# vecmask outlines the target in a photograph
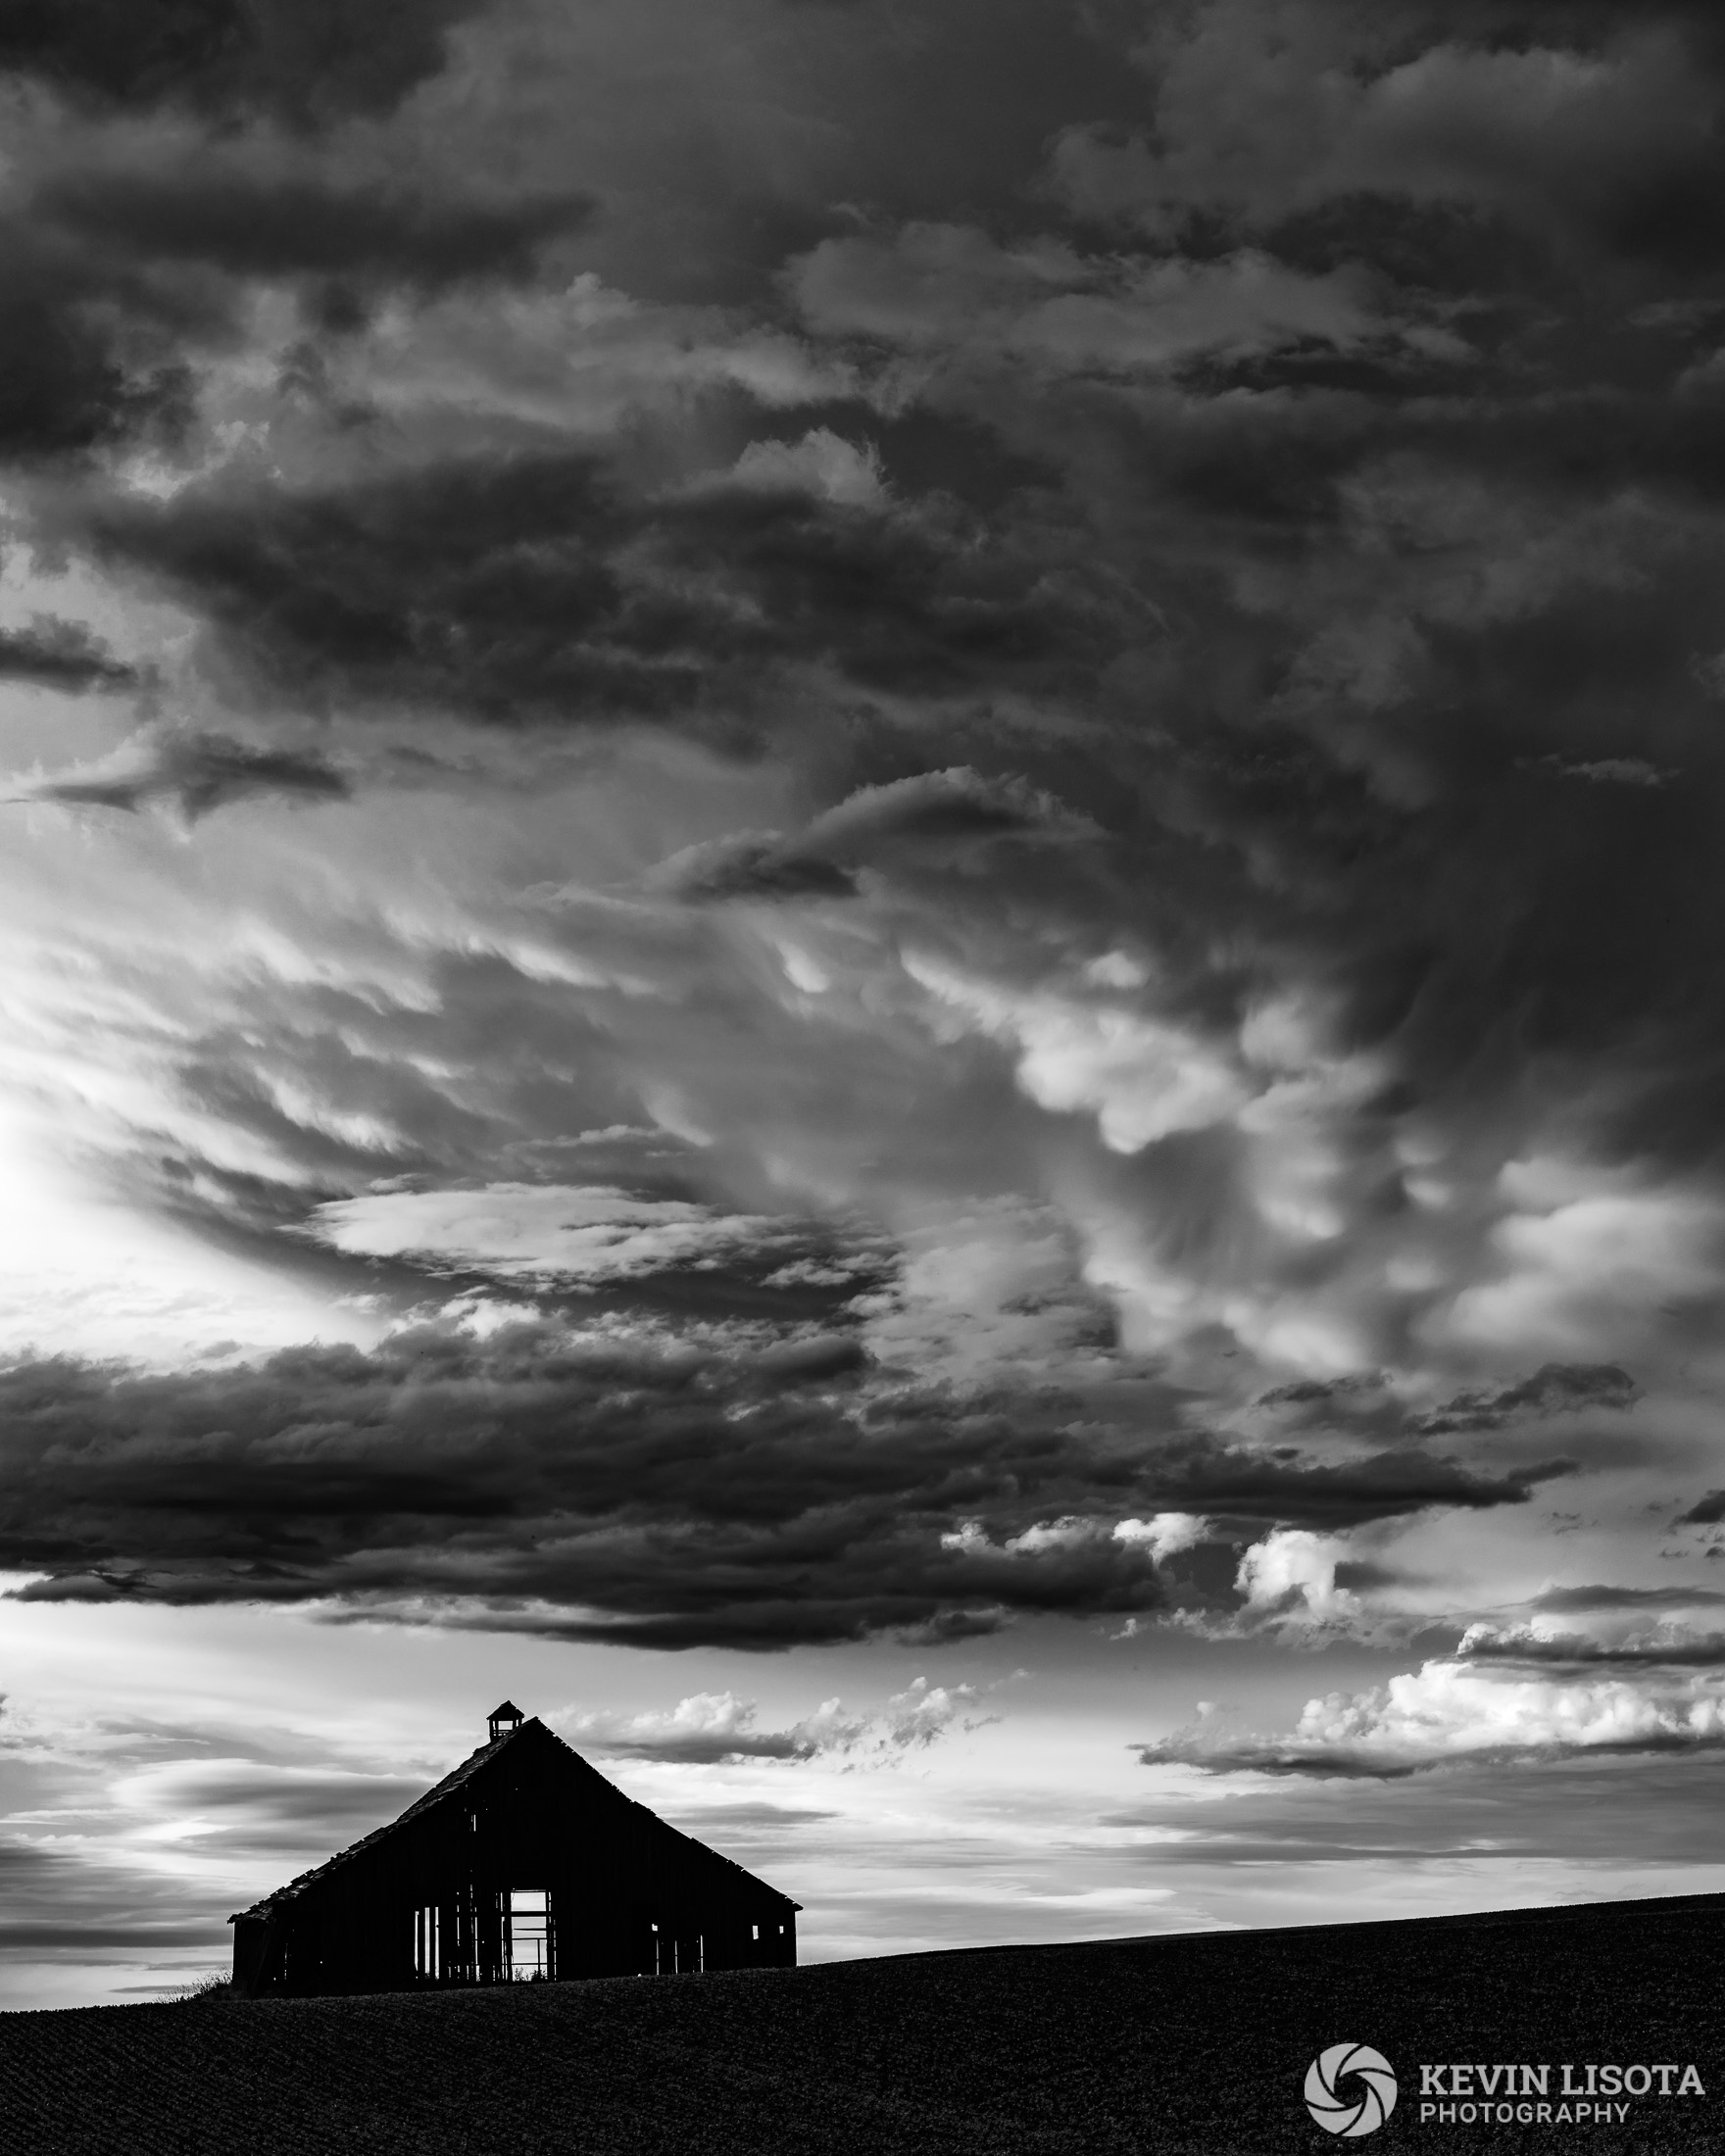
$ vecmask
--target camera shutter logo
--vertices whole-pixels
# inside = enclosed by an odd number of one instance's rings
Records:
[[[1313,2121],[1327,2132],[1355,2138],[1372,2132],[1385,2123],[1395,2108],[1398,2091],[1394,2071],[1381,2053],[1365,2044],[1342,2043],[1327,2047],[1309,2066],[1305,2081],[1304,2096]],[[1351,2084],[1345,2089],[1340,2085],[1345,2080]]]

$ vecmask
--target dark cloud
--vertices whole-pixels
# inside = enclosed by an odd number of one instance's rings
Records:
[[[41,781],[20,799],[49,801],[135,811],[153,799],[172,802],[189,822],[241,800],[272,795],[307,802],[346,800],[352,789],[340,772],[316,754],[282,748],[259,748],[217,733],[164,734],[136,749],[124,749],[104,762],[77,773]]]
[[[687,902],[736,900],[759,902],[813,898],[840,899],[855,897],[859,888],[854,873],[835,862],[813,856],[776,833],[738,833],[682,850],[660,865],[652,877],[653,886]]]
[[[382,0],[358,12],[336,0],[17,0],[0,23],[0,70],[31,78],[73,102],[98,110],[177,106],[211,117],[257,113],[302,126],[349,113],[385,111],[444,63],[444,37],[449,27],[476,10],[477,0]]]
[[[292,1349],[257,1366],[160,1376],[60,1360],[20,1364],[0,1376],[0,1430],[9,1467],[0,1564],[48,1576],[23,1592],[31,1599],[292,1602],[334,1595],[362,1614],[428,1615],[499,1629],[653,1643],[772,1646],[896,1628],[990,1629],[1014,1611],[1150,1611],[1165,1606],[1167,1591],[1138,1543],[1111,1534],[1115,1519],[1166,1509],[1331,1525],[1524,1501],[1535,1476],[1485,1477],[1418,1454],[1387,1454],[1347,1467],[1299,1468],[1170,1430],[1151,1444],[1140,1425],[1109,1425],[1060,1394],[957,1396],[920,1388],[849,1393],[856,1358],[844,1342],[813,1340],[755,1350],[635,1346],[543,1324],[507,1327],[485,1343],[447,1333],[403,1334],[370,1355],[348,1348]]]
[[[1679,1524],[1703,1525],[1715,1525],[1725,1521],[1725,1490],[1708,1492],[1688,1511],[1680,1516]]]
[[[1581,1365],[1547,1363],[1528,1379],[1502,1390],[1458,1395],[1424,1419],[1417,1426],[1426,1434],[1494,1429],[1519,1416],[1544,1416],[1595,1407],[1621,1411],[1638,1397],[1638,1389],[1628,1373],[1612,1363]]]
[[[1343,1466],[1195,1438],[1162,1400],[1151,1435],[1079,1396],[893,1391],[844,1345],[604,1371],[555,1335],[162,1380],[63,1370],[25,1418],[12,1554],[69,1594],[479,1599],[470,1621],[650,1641],[840,1639],[886,1627],[984,1628],[1011,1609],[1157,1611],[1166,1590],[1106,1528],[1111,1506],[1326,1528],[1523,1498],[1562,1462],[1510,1469],[1516,1424],[1631,1405],[1627,1369],[1584,1360],[1706,1328],[1717,1306],[1725,768],[1725,293],[1717,276],[1718,39],[1691,13],[1475,6],[1207,5],[1155,12],[963,1],[912,35],[894,10],[787,11],[745,38],[749,95],[695,84],[676,9],[511,19],[432,122],[450,176],[431,186],[419,111],[318,136],[313,123],[382,115],[440,67],[456,8],[190,4],[14,12],[0,58],[59,93],[0,244],[0,435],[35,536],[187,614],[198,709],[240,710],[258,742],[186,731],[36,791],[101,807],[342,798],[344,728],[493,729],[433,774],[456,797],[505,767],[519,799],[572,732],[648,721],[764,760],[774,808],[645,814],[619,879],[703,829],[651,879],[685,900],[860,900],[814,925],[862,947],[887,885],[894,951],[940,962],[863,982],[836,1078],[767,991],[744,997],[713,954],[747,922],[676,913],[713,968],[614,1020],[487,951],[426,964],[443,1030],[341,1002],[213,1022],[176,1073],[197,1107],[350,1190],[360,1146],[291,1127],[252,1051],[399,1123],[409,1167],[550,1130],[585,1085],[622,1117],[670,1065],[715,1094],[712,1181],[778,1176],[793,1091],[809,1186],[870,1183],[1061,1192],[1124,1331],[1199,1333],[1225,1389],[1358,1355],[1394,1382],[1278,1388],[1261,1408],[1351,1426],[1377,1449]],[[659,1309],[781,1320],[771,1279],[739,1253],[652,1274]],[[118,662],[44,630],[0,646],[0,670],[99,688]],[[1214,1110],[1112,1122],[1179,1068]],[[1511,1432],[1488,1469],[1400,1441]],[[526,276],[555,254],[567,290],[473,294],[475,279]],[[797,1074],[779,1093],[726,1060],[746,1038]],[[391,288],[387,322],[341,304],[343,283]],[[1405,1378],[1449,1400],[1410,1434]],[[665,95],[629,92],[640,35]],[[330,758],[297,747],[307,713],[330,723]],[[286,276],[329,291],[258,294],[244,280]],[[810,1318],[842,1327],[850,1275]]]
[[[863,788],[814,819],[799,834],[739,833],[689,848],[660,865],[650,880],[654,886],[685,900],[843,898],[857,895],[857,868],[880,864],[973,864],[983,848],[1006,839],[1057,844],[1100,836],[1095,826],[1010,775],[991,780],[964,766]]]
[[[296,491],[222,483],[185,488],[167,503],[114,503],[95,510],[85,535],[117,566],[134,569],[183,599],[219,633],[218,655],[272,697],[397,706],[425,701],[483,720],[577,722],[621,711],[665,715],[714,707],[796,663],[826,662],[861,686],[898,693],[960,691],[986,681],[1034,687],[1091,678],[1117,639],[1122,601],[1075,566],[1064,582],[1010,530],[990,532],[949,501],[907,509],[862,507],[738,486],[641,500],[593,455],[565,451],[445,463],[373,480]]]
[[[1572,1587],[1548,1589],[1529,1600],[1528,1607],[1543,1612],[1564,1613],[1687,1607],[1694,1605],[1725,1602],[1725,1595],[1703,1590],[1680,1588],[1640,1589],[1599,1585],[1583,1585]]]
[[[1514,1631],[1501,1635],[1465,1640],[1458,1651],[1471,1661],[1528,1666],[1554,1665],[1573,1668],[1611,1667],[1655,1671],[1662,1668],[1725,1668],[1725,1632],[1702,1635],[1670,1633],[1612,1642],[1581,1635],[1552,1635]],[[1686,1598],[1696,1604],[1725,1602],[1725,1596],[1697,1593]]]
[[[1185,1765],[1214,1776],[1246,1774],[1328,1782],[1393,1782],[1430,1771],[1438,1761],[1401,1762],[1338,1752],[1306,1752],[1265,1740],[1244,1740],[1223,1745],[1201,1740],[1172,1739],[1135,1747],[1144,1766]]]
[[[212,475],[160,502],[79,502],[62,526],[192,610],[221,681],[264,707],[440,709],[518,727],[643,715],[778,747],[818,768],[821,799],[858,798],[946,765],[1049,791],[1130,847],[1089,908],[1172,943],[1190,921],[1192,992],[1213,1009],[1249,992],[1240,968],[1317,981],[1358,1039],[1386,1045],[1427,1113],[1483,1116],[1509,1064],[1537,1056],[1548,1092],[1587,1095],[1600,1148],[1614,1158],[1704,1154],[1719,1044],[1705,989],[1723,955],[1708,835],[1725,770],[1703,676],[1725,552],[1712,523],[1725,447],[1706,375],[1720,321],[1675,268],[1660,292],[1595,297],[1536,219],[1505,256],[1499,208],[1400,186],[1392,160],[1258,235],[1275,272],[1214,234],[1169,268],[1159,239],[1126,294],[1117,232],[1105,251],[1049,197],[970,235],[981,296],[966,315],[955,270],[914,377],[883,377],[848,328],[804,324],[858,384],[809,416],[884,445],[879,499],[830,500],[803,485],[660,484],[682,420],[632,419],[626,452],[595,456],[548,417],[525,429],[506,394],[485,450],[482,396],[460,442],[304,478]],[[1222,348],[1195,374],[1128,356],[1100,378],[1072,310],[1126,306],[1150,342],[1196,301],[1240,311],[1347,272],[1326,299],[1359,317],[1361,350],[1411,336],[1422,374],[1253,387]],[[1480,16],[1474,58],[1417,10],[1382,27],[1318,8],[1309,63],[1372,74],[1433,55],[1421,94],[1449,100],[1441,179],[1464,145],[1494,173],[1516,49]],[[845,897],[863,852],[888,836],[856,828],[715,840],[665,872],[689,896]],[[1022,74],[1033,40],[999,61],[1020,101],[1102,93],[1090,71]],[[700,421],[728,443],[756,447],[768,418],[726,379]],[[995,321],[997,286],[1056,312],[1030,357]],[[356,211],[351,250],[370,261],[421,243]],[[1194,11],[1192,34],[1259,36],[1261,10]],[[1569,135],[1514,186],[1562,189],[1580,157]],[[309,222],[333,261],[348,194],[329,180]],[[1622,104],[1588,106],[1618,145],[1646,85],[1629,70]],[[228,219],[235,263],[277,246],[266,221]],[[843,243],[898,261],[904,236],[887,217]],[[1200,128],[1181,200],[1202,210],[1214,194]],[[191,247],[228,212],[172,198]],[[1582,36],[1579,20],[1553,13],[1517,35]],[[1298,55],[1262,94],[1299,99]],[[1158,97],[1156,69],[1130,79],[1141,105]],[[1116,56],[1132,40],[1111,21],[1095,34]],[[777,301],[755,318],[781,334]]]
[[[33,214],[79,239],[138,262],[201,263],[241,277],[344,276],[374,283],[437,288],[471,279],[508,279],[526,275],[542,243],[579,228],[591,213],[591,202],[579,195],[475,197],[261,172],[212,155],[177,170],[74,171],[44,183],[32,199]]]
[[[140,679],[137,668],[117,659],[84,625],[38,614],[22,630],[0,630],[0,680],[18,680],[74,693],[92,690],[113,690],[133,685]]]
[[[1470,1745],[1464,1753],[1434,1752],[1424,1757],[1398,1757],[1343,1746],[1302,1748],[1255,1739],[1226,1743],[1175,1739],[1136,1748],[1144,1766],[1182,1764],[1213,1776],[1252,1775],[1325,1783],[1346,1782],[1393,1783],[1451,1771],[1459,1759],[1474,1768],[1527,1770],[1562,1757],[1571,1747],[1559,1740]],[[1703,1730],[1698,1733],[1665,1731],[1612,1740],[1590,1741],[1584,1747],[1588,1757],[1606,1761],[1715,1752],[1725,1747],[1725,1733]]]
[[[46,460],[65,460],[151,429],[170,439],[189,413],[194,371],[160,312],[145,305],[130,268],[107,271],[49,235],[0,220],[0,457],[28,466]]]
[[[616,1737],[594,1745],[589,1740],[587,1748],[606,1756],[690,1765],[707,1765],[756,1759],[790,1760],[816,1757],[819,1745],[788,1733],[745,1731],[729,1735],[671,1737],[632,1740]]]

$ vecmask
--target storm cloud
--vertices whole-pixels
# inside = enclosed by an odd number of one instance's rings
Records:
[[[610,1644],[711,1653],[682,1704],[583,1703],[595,1741],[651,1771],[858,1766],[822,1683],[753,1710],[723,1655],[988,1651],[993,1633],[1062,1639],[1155,1768],[1428,1788],[1698,1763],[1718,1741],[1721,1377],[1725,704],[1725,37],[1700,6],[1574,0],[1238,0],[790,5],[784,0],[396,0],[382,8],[79,3],[11,11],[0,35],[14,122],[0,200],[0,693],[10,733],[0,1135],[12,1241],[0,1236],[0,1557],[19,1623],[261,1605],[580,1661]],[[1165,1690],[1188,1654],[1293,1689],[1244,1736],[1222,1709],[1175,1729]],[[1241,1846],[1298,1843],[1297,1804]],[[1300,1656],[1351,1657],[1320,1699]],[[957,1659],[929,1669],[963,1733]]]
[[[330,0],[296,7],[283,0],[143,0],[136,7],[108,0],[31,0],[11,12],[0,37],[0,70],[21,74],[76,103],[120,109],[177,104],[209,117],[254,112],[304,124],[349,111],[386,108],[442,63],[444,31],[471,10],[460,0],[391,0],[358,20]]]
[[[0,1564],[43,1575],[19,1592],[30,1599],[299,1602],[333,1596],[360,1611],[647,1643],[773,1646],[894,1629],[993,1628],[1017,1611],[1153,1612],[1171,1602],[1143,1513],[1355,1525],[1439,1508],[1524,1503],[1544,1469],[1493,1478],[1418,1452],[1382,1453],[1340,1467],[1273,1461],[1169,1427],[1158,1435],[1101,1424],[1066,1397],[864,1387],[853,1357],[771,1347],[755,1353],[584,1334],[544,1323],[507,1326],[484,1341],[445,1331],[406,1333],[379,1350],[298,1348],[258,1365],[170,1376],[60,1362],[19,1363],[0,1377],[9,1492]]]

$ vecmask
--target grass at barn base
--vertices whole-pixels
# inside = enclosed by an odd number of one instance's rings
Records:
[[[350,2151],[356,2156],[1266,2156],[1324,2148],[1654,2152],[1725,2156],[1725,1895],[1405,1922],[941,1953],[774,1971],[300,2001],[220,1999],[0,2016],[0,2148],[25,2156],[182,2156]],[[1641,2098],[1614,2128],[1419,2124],[1418,2061],[1696,2063],[1705,2098]],[[1300,2096],[1306,2067],[1322,2047],[1345,2040],[1375,2046],[1402,2077],[1397,2112],[1369,2142],[1333,2140],[1311,2124]]]

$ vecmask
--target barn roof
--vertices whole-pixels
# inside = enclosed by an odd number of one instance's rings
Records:
[[[647,1813],[665,1831],[685,1840],[693,1840],[626,1796],[535,1716],[523,1721],[482,1745],[398,1816],[320,1865],[300,1875],[248,1909],[228,1917],[229,1924],[248,1919],[267,1919],[277,1906],[292,1900],[327,1879],[428,1811],[448,1800],[511,1745],[545,1739],[605,1788],[617,1802]],[[790,1900],[721,1854],[708,1849],[707,1854],[748,1877],[755,1886],[784,1901]]]

